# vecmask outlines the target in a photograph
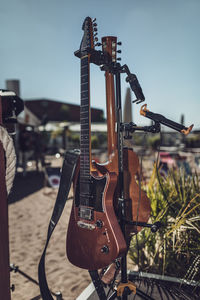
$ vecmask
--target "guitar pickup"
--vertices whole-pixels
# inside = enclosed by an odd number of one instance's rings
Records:
[[[93,230],[97,227],[93,224],[86,223],[82,221],[78,221],[77,224],[79,227],[90,230]]]
[[[79,209],[79,217],[86,220],[93,220],[94,216],[94,209],[89,207],[80,206]]]

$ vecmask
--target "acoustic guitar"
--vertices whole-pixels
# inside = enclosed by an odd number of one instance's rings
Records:
[[[72,264],[78,267],[90,270],[95,270],[106,267],[116,259],[125,253],[127,249],[125,240],[120,227],[114,210],[113,203],[114,194],[117,183],[117,173],[105,170],[100,171],[92,164],[91,157],[91,134],[90,89],[90,58],[92,49],[94,49],[94,39],[93,32],[96,24],[92,22],[91,18],[87,17],[84,21],[82,28],[84,32],[79,51],[74,54],[81,59],[81,92],[80,115],[80,160],[75,173],[73,185],[74,189],[74,198],[67,233],[67,257]]]

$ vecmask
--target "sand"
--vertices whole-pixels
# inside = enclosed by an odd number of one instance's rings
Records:
[[[57,193],[57,191],[46,187],[43,187],[20,200],[20,196],[19,187],[23,195],[22,188],[27,189],[27,181],[30,186],[30,174],[27,174],[27,178],[21,179],[21,184],[13,188],[12,201],[15,197],[15,191],[19,201],[9,204],[9,228],[10,250],[10,263],[17,265],[21,270],[33,278],[38,281],[38,264],[43,251],[46,238],[49,221],[51,216]],[[80,269],[72,265],[66,258],[66,237],[68,222],[71,210],[72,200],[69,200],[66,205],[61,218],[53,234],[47,250],[46,259],[46,273],[49,286],[53,292],[62,291],[63,299],[74,300],[78,296],[91,281],[89,276],[87,270]],[[39,287],[35,284],[31,282],[20,274],[11,271],[11,284],[15,284],[15,290],[12,294],[12,300],[26,300],[34,298],[40,294]],[[37,186],[41,175],[35,174],[35,185]],[[40,180],[41,186],[45,181]],[[32,184],[34,188],[34,182]]]
[[[51,217],[58,190],[46,187],[44,179],[44,174],[42,171],[38,173],[33,169],[28,171],[26,177],[22,177],[22,173],[18,173],[15,179],[11,195],[9,197],[9,228],[10,250],[10,263],[15,264],[23,272],[38,281],[38,264],[44,248],[49,221]],[[47,250],[46,259],[46,274],[49,287],[54,293],[61,291],[64,300],[72,300],[76,299],[91,281],[88,271],[73,266],[68,260],[66,256],[66,237],[69,217],[71,212],[72,200],[68,200],[58,224],[52,236]],[[39,287],[17,272],[11,271],[11,285],[15,284],[15,290],[11,296],[11,300],[35,300],[39,299],[40,292]],[[62,160],[52,160],[52,166],[62,166]],[[72,196],[72,189],[69,195]],[[130,259],[128,265],[131,266]]]
[[[16,203],[9,205],[9,221],[10,243],[10,262],[16,264],[24,272],[38,281],[37,273],[38,265],[45,243],[48,223],[51,216],[56,194],[47,196],[43,194],[43,190],[39,190],[39,191],[31,195]],[[61,291],[64,299],[74,300],[89,283],[90,279],[87,271],[77,268],[69,263],[66,257],[66,253],[65,249],[66,245],[66,237],[67,225],[71,208],[72,201],[69,201],[66,206],[62,216],[53,234],[47,251],[46,260],[46,272],[49,285],[53,292]],[[12,294],[12,299],[17,300],[24,300],[31,299],[40,294],[39,287],[28,280],[18,273],[11,272],[11,284],[15,284],[15,290]]]

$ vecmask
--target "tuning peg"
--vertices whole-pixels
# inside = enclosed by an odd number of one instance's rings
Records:
[[[95,23],[94,22],[93,27],[97,27],[97,23]]]
[[[95,26],[93,29],[96,33],[97,29]]]
[[[117,42],[117,45],[122,45],[122,42]]]
[[[96,43],[98,41],[98,37],[95,37],[94,40]]]
[[[117,50],[117,53],[121,53],[122,51],[121,50]]]
[[[96,20],[96,18],[92,19],[92,22],[95,22]]]
[[[117,58],[118,61],[121,61],[121,58]]]

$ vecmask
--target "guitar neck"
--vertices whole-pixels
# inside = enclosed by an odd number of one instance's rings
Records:
[[[89,182],[90,178],[91,160],[91,121],[90,98],[90,88],[89,90],[90,85],[89,80],[90,82],[89,65],[89,59],[88,55],[87,55],[82,58],[81,59],[81,93],[80,116],[80,148],[81,152],[80,157],[80,181],[85,183]]]
[[[109,157],[116,151],[117,147],[117,136],[115,127],[116,125],[116,115],[115,98],[115,94],[114,77],[113,73],[109,72],[110,71],[105,71],[105,76],[106,94],[107,116],[107,129],[108,151],[108,155]],[[111,62],[116,62],[116,56],[117,38],[113,36],[106,36],[102,38],[102,50]]]

